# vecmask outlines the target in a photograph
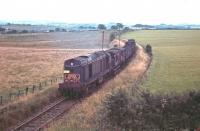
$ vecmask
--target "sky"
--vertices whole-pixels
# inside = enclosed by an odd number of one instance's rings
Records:
[[[50,21],[55,22],[78,23],[99,23],[120,22],[130,24],[134,24],[138,23],[145,24],[158,24],[162,23],[171,24],[200,24],[200,0],[0,0],[0,20],[4,20],[19,21],[23,20],[36,21]]]

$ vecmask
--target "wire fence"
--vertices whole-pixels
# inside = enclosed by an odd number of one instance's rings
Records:
[[[27,96],[27,95],[35,93],[40,91],[51,85],[53,85],[53,84],[61,82],[63,79],[63,77],[57,76],[59,77],[55,77],[51,79],[43,81],[44,82],[39,82],[39,83],[20,88],[3,95],[0,94],[0,106],[1,106],[10,102],[15,101],[21,97],[23,96]]]

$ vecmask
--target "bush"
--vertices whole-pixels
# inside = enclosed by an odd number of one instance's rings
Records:
[[[67,30],[66,29],[62,29],[62,32],[66,32]]]
[[[28,30],[22,30],[21,33],[28,33]]]
[[[133,100],[131,95],[129,91],[128,93],[128,90],[120,89],[111,94],[110,96],[109,94],[104,102],[103,107],[104,107],[101,113],[98,114],[103,114],[103,116],[100,116],[101,121],[100,124],[100,128],[105,127],[104,131],[105,130],[123,130],[136,129],[140,130],[142,126],[143,122],[141,115],[142,108],[140,104],[143,103],[143,100],[139,98],[141,97],[136,94],[135,95],[136,100]]]
[[[1,27],[0,28],[0,32],[4,32],[6,29]]]
[[[146,47],[146,52],[150,55],[152,55],[152,49],[151,45],[147,44]]]
[[[55,32],[55,30],[49,30],[49,32]]]
[[[147,91],[142,90],[136,87],[133,88],[126,91],[121,89],[108,96],[104,103],[103,107],[103,118],[101,115],[101,126],[106,127],[106,129],[114,130],[118,129],[123,130],[148,130],[163,130],[167,131],[172,130],[193,130],[197,129],[200,125],[200,92],[195,92],[191,91],[191,92],[180,95],[181,94],[166,95],[164,96],[152,94]]]
[[[11,30],[6,33],[8,34],[14,34],[18,33],[17,30]]]
[[[105,110],[102,111],[102,113],[106,116],[102,117],[103,119],[101,125],[103,125],[107,128],[106,129],[116,130],[115,129],[120,127],[125,128],[126,128],[126,124],[128,119],[126,118],[129,116],[128,107],[128,101],[127,92],[126,94],[125,90],[119,89],[112,94],[108,95],[106,101],[104,101],[104,104]]]
[[[62,30],[59,28],[55,28],[56,33],[57,32],[60,32]]]

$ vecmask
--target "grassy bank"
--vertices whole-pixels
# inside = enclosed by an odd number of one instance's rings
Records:
[[[28,96],[21,97],[18,101],[15,101],[6,105],[3,107],[1,107],[0,114],[0,131],[3,131],[9,128],[18,124],[34,114],[41,110],[47,105],[52,102],[53,102],[61,96],[57,89],[57,83],[56,85],[52,85],[52,86],[38,93],[28,95]]]
[[[170,92],[182,92],[195,89],[200,89],[200,61],[200,31],[192,30],[149,30],[145,31],[138,31],[127,33],[122,38],[135,38],[138,43],[145,44],[151,44],[153,49],[153,63],[151,67],[151,70],[149,74],[148,79],[144,86],[151,90],[153,92],[165,93]]]

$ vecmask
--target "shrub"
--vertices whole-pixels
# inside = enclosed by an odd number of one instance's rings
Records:
[[[22,30],[21,33],[28,33],[28,30]]]
[[[11,30],[6,33],[8,34],[16,34],[17,32],[17,30]]]
[[[101,119],[100,125],[101,131],[103,126],[104,127],[109,130],[123,130],[136,129],[140,130],[142,126],[143,122],[141,115],[142,115],[141,110],[142,112],[142,107],[140,104],[144,102],[136,93],[135,96],[136,99],[134,100],[129,91],[124,89],[120,89],[107,96],[106,100],[104,102],[102,112],[98,114],[103,114],[100,119]]]
[[[1,27],[0,28],[0,32],[4,32],[6,29]]]
[[[55,32],[55,30],[49,30],[49,32]]]
[[[147,44],[146,47],[146,52],[150,55],[152,55],[152,49],[151,45]]]
[[[193,92],[193,91],[181,95],[179,94],[166,95],[164,96],[152,94],[147,91],[142,90],[138,88],[134,87],[133,89],[125,90],[121,89],[108,96],[104,103],[103,107],[103,112],[104,114],[101,121],[104,121],[102,125],[108,129],[113,130],[119,129],[122,130],[163,130],[167,131],[170,130],[193,130],[197,129],[200,125],[200,92]]]
[[[56,33],[57,32],[60,32],[62,30],[59,28],[55,28]]]

